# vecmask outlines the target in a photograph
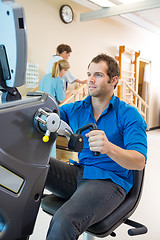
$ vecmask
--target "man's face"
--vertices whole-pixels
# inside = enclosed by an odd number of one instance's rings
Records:
[[[65,50],[64,52],[60,54],[61,57],[66,60],[70,57],[70,51],[68,54]]]
[[[96,63],[92,62],[90,65],[88,69],[88,91],[90,96],[97,97],[105,96],[111,91],[113,91],[113,88],[109,82],[109,77],[107,74],[107,70],[108,68],[105,62],[101,61],[102,62]]]

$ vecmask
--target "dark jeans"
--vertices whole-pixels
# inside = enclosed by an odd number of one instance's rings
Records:
[[[123,202],[126,196],[125,190],[110,180],[91,180],[83,179],[83,167],[72,165],[67,164],[61,161],[51,158],[50,161],[50,167],[49,172],[46,183],[46,188],[57,195],[63,198],[68,200],[63,205],[56,213],[53,217],[51,221],[46,240],[75,240],[91,225],[103,219],[107,216]]]

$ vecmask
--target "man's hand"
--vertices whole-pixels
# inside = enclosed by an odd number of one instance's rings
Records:
[[[86,137],[90,138],[88,139],[90,148],[90,150],[96,152],[100,152],[102,154],[107,154],[108,150],[109,152],[110,143],[107,138],[104,132],[105,131],[99,130],[94,130],[90,131],[90,132],[86,134]]]

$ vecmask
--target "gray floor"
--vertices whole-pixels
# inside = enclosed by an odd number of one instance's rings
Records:
[[[133,220],[137,220],[147,226],[149,230],[147,234],[139,236],[131,237],[127,234],[128,227],[125,225],[121,225],[116,231],[117,235],[116,240],[131,240],[135,239],[140,240],[159,240],[160,238],[159,223],[160,225],[160,186],[159,188],[160,180],[160,129],[151,131],[147,132],[148,138],[148,159],[146,168],[144,188],[142,197],[139,205],[132,217]],[[30,240],[45,240],[45,238],[48,227],[51,217],[40,210],[37,219],[33,235],[30,238]],[[103,238],[108,240],[113,239],[110,235],[109,237]],[[82,235],[79,239],[80,240],[84,239]],[[96,238],[96,240],[100,240],[100,238]]]

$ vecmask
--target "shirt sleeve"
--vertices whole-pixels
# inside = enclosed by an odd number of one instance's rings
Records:
[[[64,76],[63,77],[64,81],[70,83],[68,84],[72,84],[77,78],[68,70]]]
[[[46,74],[51,73],[52,72],[52,68],[54,63],[53,57],[49,60],[48,65],[46,70]]]
[[[69,119],[72,118],[72,113],[73,103],[68,103],[70,104],[65,104],[60,107],[59,106],[60,114],[60,118],[68,124],[69,124]]]
[[[124,121],[123,130],[124,145],[125,149],[129,150],[133,150],[137,151],[141,153],[147,158],[147,139],[146,128],[147,126],[145,121],[139,113],[135,108],[129,108],[122,117]]]
[[[57,55],[55,55],[51,57],[48,63],[47,69],[46,70],[46,74],[51,73],[52,73],[52,69],[55,62],[57,62],[61,59],[63,59],[63,58]]]

